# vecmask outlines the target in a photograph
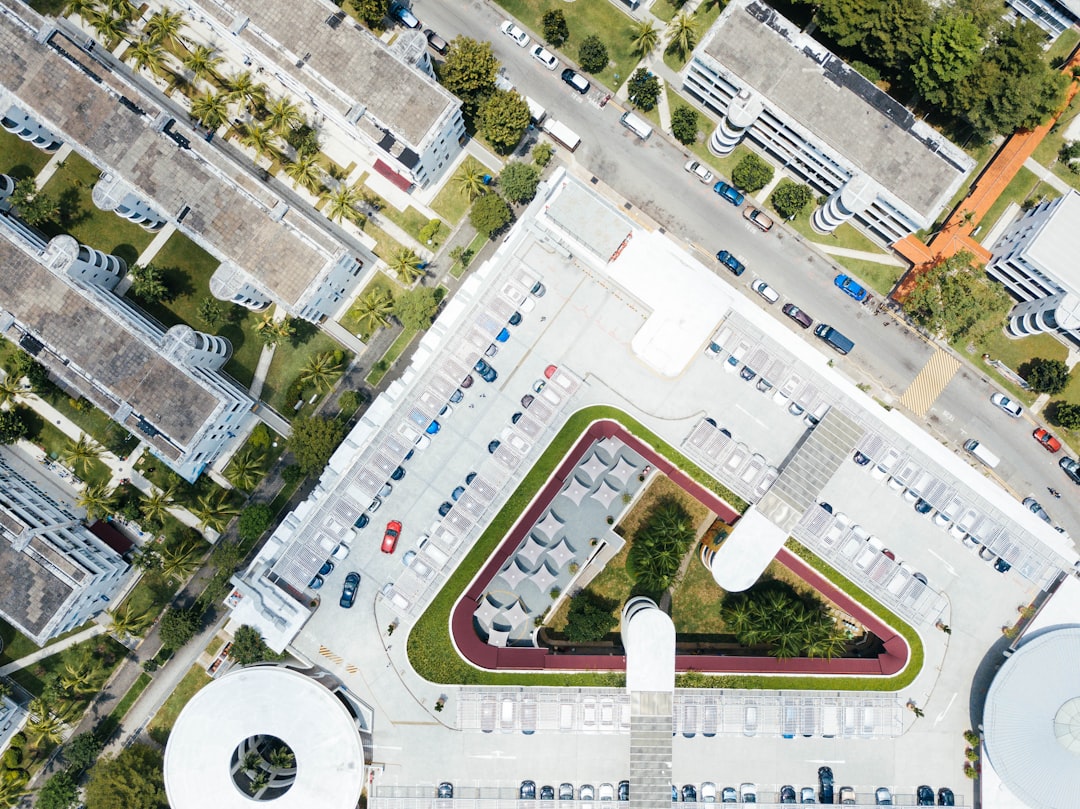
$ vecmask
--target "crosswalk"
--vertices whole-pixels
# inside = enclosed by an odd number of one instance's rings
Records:
[[[923,417],[950,381],[960,366],[959,361],[947,352],[937,349],[913,381],[898,402],[908,410]]]

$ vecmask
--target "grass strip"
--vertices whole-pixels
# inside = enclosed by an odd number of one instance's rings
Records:
[[[117,722],[117,723],[124,718],[142,692],[146,689],[152,680],[152,678],[149,674],[144,672],[136,680],[124,696],[110,713],[109,718]]]

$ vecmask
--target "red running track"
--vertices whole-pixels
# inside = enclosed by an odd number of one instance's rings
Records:
[[[560,655],[543,648],[501,647],[490,646],[476,634],[473,616],[479,602],[492,580],[560,490],[565,480],[595,441],[607,437],[617,437],[688,493],[703,503],[727,523],[732,524],[740,517],[726,502],[694,480],[615,421],[601,420],[590,425],[493,554],[451,611],[450,628],[454,643],[461,655],[474,666],[485,670],[546,671],[626,671],[625,655]],[[742,657],[711,655],[676,655],[676,669],[680,672],[691,670],[710,673],[891,676],[901,671],[908,663],[909,649],[902,636],[802,560],[787,550],[782,548],[776,559],[880,638],[884,644],[885,652],[876,658],[831,660],[816,658],[781,660],[770,657]]]

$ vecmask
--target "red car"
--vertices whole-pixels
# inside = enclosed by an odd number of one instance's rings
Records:
[[[401,521],[392,520],[387,524],[381,546],[381,552],[391,554],[394,552],[402,527]]]
[[[1033,432],[1033,437],[1051,453],[1057,453],[1061,448],[1061,442],[1044,428],[1040,428]]]

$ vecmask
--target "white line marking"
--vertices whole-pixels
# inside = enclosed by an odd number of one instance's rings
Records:
[[[928,549],[928,552],[935,557],[939,559],[950,574],[954,576],[954,577],[958,575],[954,567],[947,562],[937,553],[931,549]]]
[[[941,722],[952,706],[958,695],[955,691],[948,704],[944,710],[940,713],[937,716],[934,723],[936,725]]]

